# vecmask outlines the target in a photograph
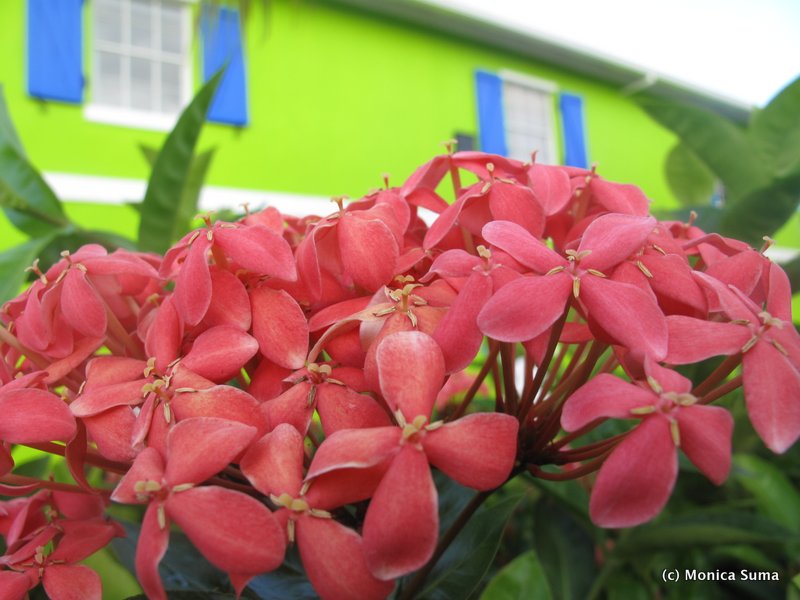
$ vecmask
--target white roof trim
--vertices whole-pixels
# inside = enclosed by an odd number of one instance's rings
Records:
[[[244,204],[248,204],[253,211],[268,205],[276,208],[286,215],[301,216],[311,214],[326,215],[335,211],[328,197],[284,192],[246,189],[215,186],[205,186],[201,192],[200,199],[200,209],[205,210],[218,210],[224,208],[237,209]],[[47,172],[42,175],[59,198],[66,201],[70,201],[117,205],[132,202],[142,202],[146,188],[146,180],[52,172]]]

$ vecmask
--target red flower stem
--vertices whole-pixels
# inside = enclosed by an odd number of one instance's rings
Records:
[[[576,368],[581,365],[587,351],[590,346],[585,342],[578,345],[575,349],[570,359],[569,363],[562,373],[559,381],[559,385],[572,375]],[[558,372],[553,372],[548,385],[542,387],[539,395],[541,399],[547,391],[554,389],[553,385],[558,374]]]
[[[709,392],[712,388],[724,380],[741,362],[742,353],[738,353],[728,357],[702,382],[696,386],[692,392],[694,396],[699,397],[704,395]]]
[[[565,435],[552,443],[550,447],[554,449],[558,449],[591,431],[605,421],[605,419],[596,419],[583,427]]]
[[[92,465],[108,471],[123,474],[127,473],[130,468],[130,464],[112,461],[93,452],[89,449],[85,457],[85,462]],[[52,454],[64,456],[66,451],[66,447],[62,445],[51,442],[44,442],[42,443],[30,443],[21,445]]]
[[[555,464],[564,464],[578,462],[597,457],[615,446],[627,436],[629,432],[625,432],[603,440],[577,448],[560,452],[553,462]]]
[[[553,327],[549,340],[548,346],[541,362],[537,369],[534,379],[530,387],[531,391],[530,394],[522,399],[518,416],[520,422],[524,422],[532,406],[537,393],[539,390],[549,369],[550,363],[558,345],[558,342],[570,310],[571,295],[567,301],[563,314],[557,321]]]
[[[554,358],[553,358],[542,383],[534,398],[534,403],[537,397],[543,396],[546,391],[550,389],[554,381],[559,374],[563,363],[566,356],[569,351],[569,345],[565,344],[561,344],[558,348]]]
[[[738,375],[721,386],[703,396],[698,400],[698,404],[703,404],[703,405],[711,403],[741,386],[743,380],[742,375]]]
[[[502,372],[504,389],[505,407],[505,412],[509,414],[515,414],[517,406],[517,391],[515,383],[515,345],[510,343],[503,343],[501,346],[500,356],[502,367]]]
[[[435,551],[428,563],[419,570],[415,574],[398,598],[398,600],[410,600],[416,598],[426,579],[433,569],[435,565],[458,534],[477,510],[483,503],[495,490],[491,490],[477,493],[462,511],[450,527],[440,539]],[[516,474],[512,473],[511,478]]]
[[[6,474],[0,478],[0,483],[12,485],[25,486],[34,484],[44,489],[83,493],[87,493],[85,489],[76,485],[46,480],[41,480],[31,477],[14,474]],[[111,490],[106,490],[93,488],[94,491],[100,494],[107,495],[111,495]]]
[[[480,371],[467,391],[464,398],[453,414],[445,419],[447,421],[455,420],[462,416],[477,393],[489,372],[492,364],[495,360],[500,349],[500,344],[490,339],[489,344],[489,354],[481,367]]]
[[[568,397],[573,391],[587,380],[591,374],[597,362],[608,346],[595,341],[593,342],[585,359],[584,358],[577,369],[570,373],[569,377],[564,377],[558,385],[545,400],[545,402],[555,402],[559,399]]]
[[[14,335],[4,327],[0,326],[0,341],[7,344],[15,349],[21,354],[25,356],[40,369],[45,370],[50,366],[49,361],[37,353],[23,346]]]
[[[546,472],[536,465],[532,465],[528,467],[529,473],[535,477],[546,480],[553,481],[566,481],[580,478],[593,472],[600,468],[611,450],[609,449],[599,457],[584,465],[576,469],[554,473]]]
[[[492,360],[491,365],[492,378],[493,380],[495,391],[495,412],[505,413],[504,409],[505,405],[501,383],[499,370],[495,354],[495,360]]]

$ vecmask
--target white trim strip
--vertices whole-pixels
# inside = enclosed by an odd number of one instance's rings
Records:
[[[327,197],[274,191],[268,191],[212,186],[205,186],[200,195],[200,209],[205,210],[218,210],[224,208],[236,209],[246,202],[253,211],[266,206],[273,206],[285,214],[299,216],[314,214],[322,216],[334,212],[335,208]],[[83,202],[116,205],[132,202],[141,202],[145,194],[146,184],[145,180],[50,172],[44,172],[43,176],[59,198],[65,201]]]

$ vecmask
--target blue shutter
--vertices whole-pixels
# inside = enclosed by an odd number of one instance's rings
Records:
[[[588,164],[583,109],[583,98],[577,95],[562,93],[560,97],[560,103],[564,148],[564,165],[587,168]]]
[[[241,126],[248,124],[248,115],[245,66],[244,62],[239,14],[237,10],[223,7],[213,7],[206,5],[203,9],[201,25],[203,40],[203,72],[204,80],[209,80],[223,65],[227,67],[211,105],[208,115],[208,120]]]
[[[82,0],[27,0],[27,60],[28,92],[31,96],[73,103],[81,103],[83,88],[82,61]]]
[[[503,109],[502,82],[501,78],[495,74],[483,71],[476,71],[476,78],[480,147],[485,152],[506,156],[508,153],[506,144]]]

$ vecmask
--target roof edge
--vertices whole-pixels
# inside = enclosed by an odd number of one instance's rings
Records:
[[[653,71],[626,62],[542,33],[531,33],[517,29],[442,5],[418,0],[331,0],[334,3],[422,27],[435,29],[459,37],[475,41],[525,57],[534,59],[612,84],[624,94],[643,93],[680,101],[709,109],[742,123],[747,122],[754,107],[719,94],[704,90]]]

